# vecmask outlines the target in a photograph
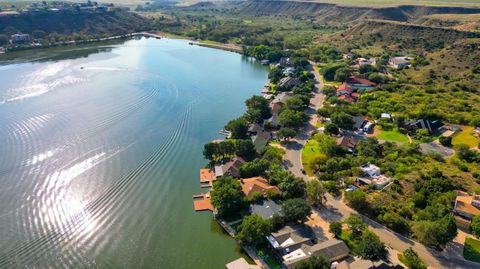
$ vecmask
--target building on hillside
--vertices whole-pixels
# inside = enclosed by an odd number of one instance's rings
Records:
[[[281,89],[282,90],[289,90],[300,83],[301,81],[297,78],[296,78],[288,76],[283,78],[277,83],[277,87]]]
[[[242,158],[240,157],[236,157],[225,164],[217,165],[214,168],[215,173],[215,177],[227,176],[231,176],[239,178],[240,176],[239,169],[245,162],[246,161]]]
[[[356,60],[355,58],[355,63],[360,67],[364,65],[376,65],[376,59],[374,58],[367,59],[363,58],[357,58]]]
[[[348,84],[344,83],[337,88],[336,93],[337,98],[345,101],[349,103],[353,103],[354,102],[358,99],[359,95],[358,93],[354,92],[352,87]]]
[[[368,164],[361,166],[360,168],[363,172],[365,174],[371,177],[376,176],[377,176],[381,175],[381,171],[379,167],[373,164],[368,163]]]
[[[347,78],[346,83],[347,84],[354,90],[370,90],[375,88],[376,87],[376,83],[373,82],[360,76],[351,76]]]
[[[467,195],[469,194],[463,192],[459,192],[457,195],[455,202],[454,208],[454,212],[456,215],[461,217],[469,221],[475,216],[480,214],[480,195]]]
[[[355,152],[355,149],[358,143],[358,139],[355,138],[355,137],[347,135],[345,135],[336,139],[337,145],[338,145],[347,150],[348,152],[353,153]]]
[[[257,265],[253,265],[248,263],[244,258],[240,258],[238,259],[233,261],[227,264],[226,263],[226,268],[229,269],[261,269],[261,267]]]
[[[258,215],[264,219],[268,219],[272,218],[274,214],[280,214],[281,210],[281,206],[277,204],[277,203],[270,199],[266,199],[259,202],[254,203],[250,205],[250,210],[251,214],[255,214]]]
[[[378,175],[380,176],[365,177],[361,177],[357,178],[357,183],[366,184],[364,185],[369,185],[373,184],[377,189],[382,188],[386,186],[391,182],[393,181],[392,178],[388,177],[384,175]]]
[[[396,69],[400,69],[405,68],[410,66],[410,63],[408,57],[393,57],[389,59],[388,65]]]
[[[240,181],[240,185],[241,183],[242,190],[246,197],[249,199],[253,198],[255,192],[256,193],[257,192],[262,194],[265,196],[269,193],[276,195],[281,193],[280,192],[279,188],[275,186],[271,186],[268,182],[268,180],[262,177],[253,177],[251,178],[242,178]]]
[[[11,35],[11,42],[14,43],[21,43],[30,42],[32,39],[30,35],[28,34],[13,34],[15,35]]]
[[[440,120],[434,120],[434,121],[419,119],[421,120],[417,120],[405,122],[404,127],[406,130],[414,132],[415,131],[419,129],[426,129],[430,134],[436,132],[444,125],[442,121]]]

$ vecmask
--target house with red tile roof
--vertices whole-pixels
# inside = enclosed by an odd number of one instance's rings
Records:
[[[376,83],[373,82],[361,76],[351,76],[347,78],[346,83],[347,84],[355,90],[367,90],[372,89],[376,87]]]
[[[254,177],[250,178],[245,178],[240,180],[242,190],[246,197],[250,199],[253,198],[253,194],[256,192],[259,192],[265,195],[269,192],[273,193],[274,194],[280,194],[280,191],[278,187],[268,184],[268,180],[262,177]]]

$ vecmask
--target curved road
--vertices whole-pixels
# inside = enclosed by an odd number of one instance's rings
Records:
[[[378,235],[383,242],[391,248],[401,253],[410,246],[414,249],[430,268],[480,268],[479,264],[465,260],[462,255],[463,246],[459,243],[453,242],[448,245],[444,251],[440,252],[430,249],[419,243],[403,236],[368,218],[360,214],[348,206],[339,198],[335,198],[329,194],[326,194],[326,206],[319,210],[315,210],[322,218],[330,222],[344,219],[352,214],[360,215],[374,233]],[[309,123],[304,127],[303,132],[289,142],[285,148],[286,152],[284,156],[284,166],[295,175],[302,178],[306,181],[312,180],[301,172],[303,168],[301,157],[301,151],[315,127],[318,119],[316,111],[323,106],[325,96],[319,92],[324,85],[321,76],[316,69],[313,68],[314,63],[310,61],[309,69],[314,75],[316,80],[314,96],[311,100],[307,113],[311,116]]]

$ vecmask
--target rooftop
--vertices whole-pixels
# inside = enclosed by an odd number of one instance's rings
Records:
[[[259,192],[265,194],[269,191],[274,193],[275,194],[279,194],[280,190],[276,186],[272,186],[268,184],[268,180],[262,177],[253,177],[251,178],[247,178],[241,179],[240,183],[241,183],[242,190],[247,198],[252,198],[255,192]]]
[[[229,269],[260,269],[261,267],[257,265],[253,265],[249,264],[248,263],[244,258],[240,258],[238,259],[233,261],[227,264],[226,263],[226,268]]]
[[[276,203],[272,200],[270,199],[266,199],[268,200],[263,200],[260,202],[250,205],[250,211],[254,214],[258,215],[265,219],[269,219],[270,218],[275,214],[280,212],[281,210],[281,206]]]
[[[479,195],[470,196],[472,195],[460,195],[456,197],[455,206],[455,210],[458,211],[464,212],[473,216],[478,215],[480,214],[480,200],[478,196]]]

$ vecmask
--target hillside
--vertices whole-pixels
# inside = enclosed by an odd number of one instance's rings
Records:
[[[283,1],[248,1],[239,8],[238,12],[242,14],[259,15],[276,15],[299,16],[315,16],[315,20],[327,22],[350,22],[365,19],[378,19],[400,21],[408,21],[423,16],[435,14],[469,14],[480,13],[480,8],[452,7],[422,6],[418,6],[408,5],[392,7],[355,7],[315,2]]]
[[[318,41],[328,42],[333,39],[339,47],[347,47],[354,43],[356,46],[369,47],[381,47],[393,50],[413,50],[430,51],[443,48],[454,43],[459,40],[467,38],[480,38],[480,33],[469,32],[443,28],[409,24],[388,21],[368,20],[359,23],[344,32],[335,34],[330,36],[323,36]],[[356,41],[354,42],[344,42],[346,41]]]
[[[99,13],[50,12],[48,13],[26,14],[4,16],[0,16],[0,34],[11,34],[16,32],[31,33],[37,29],[46,33],[54,33],[66,35],[74,33],[93,35],[113,35],[144,30],[149,28],[150,23],[148,19],[133,13],[120,10],[115,10],[111,12]]]

